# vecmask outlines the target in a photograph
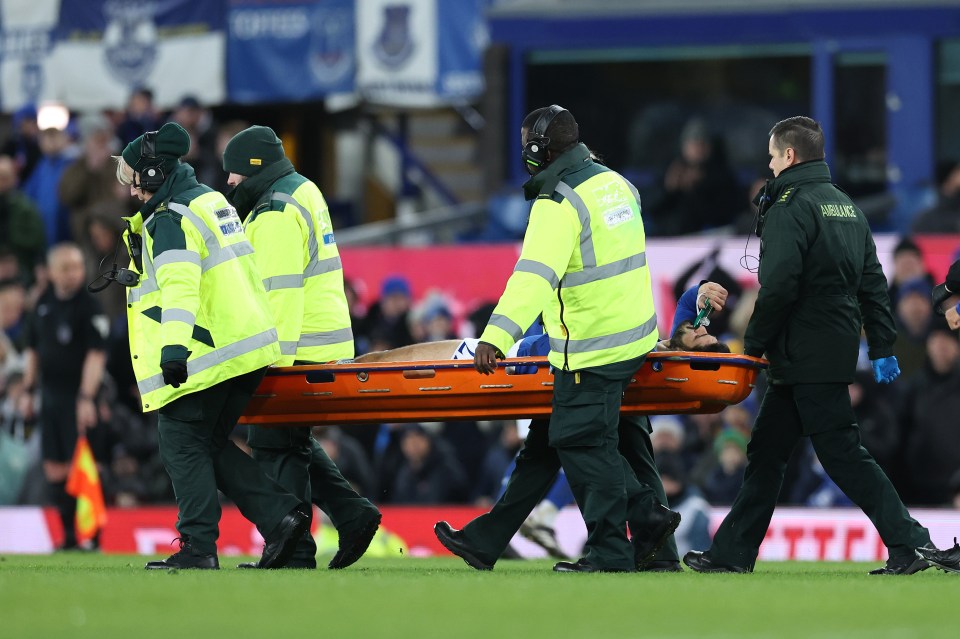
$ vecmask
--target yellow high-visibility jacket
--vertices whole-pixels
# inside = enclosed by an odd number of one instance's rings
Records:
[[[296,361],[325,362],[354,357],[354,343],[348,304],[344,290],[343,270],[327,205],[318,187],[302,175],[292,173],[278,179],[264,195],[244,222],[244,230],[255,251],[255,256],[278,331],[282,356],[279,365],[289,365]]]
[[[140,272],[140,283],[127,291],[129,338],[133,365],[144,411],[156,410],[179,397],[272,364],[281,357],[278,339],[261,278],[237,213],[223,195],[200,184],[158,205],[145,221],[140,213],[128,219],[124,240],[129,251],[142,240],[142,255],[133,258],[131,268]],[[187,382],[176,388],[164,384],[160,367],[162,352],[180,345],[189,351]]]
[[[535,197],[520,257],[481,339],[506,353],[541,313],[550,342],[549,362],[556,368],[576,370],[624,361],[647,354],[655,347],[658,336],[650,276],[645,253],[645,237],[638,192],[625,178],[592,160],[588,149],[582,143],[567,151],[524,186],[529,200]]]

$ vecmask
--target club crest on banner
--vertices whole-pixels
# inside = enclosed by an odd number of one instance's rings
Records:
[[[416,44],[413,40],[410,25],[411,6],[407,4],[383,6],[383,27],[374,44],[373,51],[375,57],[385,68],[396,69],[404,65],[414,52]]]
[[[154,3],[140,0],[110,0],[104,4],[106,23],[103,40],[104,54],[109,71],[119,80],[131,85],[141,84],[155,67],[158,50],[158,34],[154,19],[156,7]]]
[[[320,9],[314,12],[313,25],[309,42],[308,62],[312,73],[319,83],[326,85],[336,83],[354,70],[354,57],[353,53],[354,43],[353,24],[354,16],[348,8],[340,9]]]

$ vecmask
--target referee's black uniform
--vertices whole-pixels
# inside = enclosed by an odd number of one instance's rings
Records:
[[[39,300],[35,310],[27,317],[24,334],[25,345],[36,352],[41,400],[40,417],[42,457],[44,461],[71,462],[78,435],[77,429],[76,406],[81,383],[83,366],[88,352],[95,350],[105,350],[110,321],[104,314],[100,303],[82,287],[72,298],[59,300],[50,286]],[[50,483],[51,499],[58,509],[65,533],[65,547],[76,546],[74,525],[76,500],[65,493],[65,482]]]

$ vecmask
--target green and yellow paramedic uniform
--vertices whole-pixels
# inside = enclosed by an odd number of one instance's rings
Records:
[[[535,199],[518,263],[491,318],[480,339],[505,352],[541,314],[550,340],[549,360],[554,373],[553,405],[548,434],[532,428],[504,497],[491,512],[470,523],[463,531],[469,543],[493,562],[525,516],[545,494],[555,474],[557,460],[561,463],[588,528],[585,561],[600,570],[633,570],[636,561],[625,531],[627,520],[641,511],[634,505],[654,500],[652,488],[640,484],[618,449],[621,397],[631,378],[657,343],[658,335],[638,196],[633,186],[616,173],[591,160],[589,150],[580,143],[564,153],[524,186],[528,199]]]
[[[127,294],[131,357],[144,411],[159,410],[160,456],[171,479],[179,509],[178,532],[199,553],[215,553],[220,514],[219,487],[262,532],[270,533],[301,501],[267,478],[257,464],[228,438],[267,368],[280,358],[280,346],[251,246],[244,235],[239,217],[224,196],[197,182],[192,167],[179,163],[149,202],[128,223],[124,238],[140,280]],[[160,362],[187,357],[188,380],[177,388],[164,384]]]
[[[341,263],[326,202],[317,185],[296,172],[287,158],[281,156],[273,162],[265,152],[255,175],[247,178],[230,196],[237,197],[246,235],[253,247],[273,318],[277,327],[282,355],[278,365],[292,365],[296,362],[327,362],[354,357],[354,343]],[[264,471],[288,490],[307,502],[313,501],[325,512],[343,537],[379,518],[379,511],[371,502],[357,493],[316,441],[310,435],[310,428],[269,428],[250,426],[247,442]],[[293,567],[315,567],[316,543],[308,530],[288,566]],[[256,203],[247,216],[243,203],[254,199]],[[224,157],[229,168],[229,151]]]

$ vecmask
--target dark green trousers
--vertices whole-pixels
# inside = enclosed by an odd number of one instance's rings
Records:
[[[562,464],[588,528],[586,559],[598,567],[612,569],[633,569],[632,548],[626,538],[625,524],[628,519],[632,528],[645,525],[643,519],[657,497],[650,485],[642,484],[626,459],[618,452],[619,438],[617,434],[622,393],[632,374],[643,364],[641,358],[600,373],[581,372],[580,382],[591,385],[579,398],[558,409],[556,395],[560,377],[555,377],[554,417],[558,410],[564,410],[566,431],[560,438],[567,446],[559,449],[554,441],[554,423],[535,419],[504,493],[490,512],[473,520],[463,530],[467,540],[485,562],[495,562],[531,511],[545,496]],[[631,445],[647,434],[633,421],[624,420],[629,430]],[[635,452],[635,460],[650,454],[649,446]],[[651,460],[638,466],[656,469]],[[576,375],[569,373],[570,382],[577,387]],[[589,423],[579,424],[575,418],[578,414]],[[576,479],[569,476],[572,468]]]
[[[160,409],[158,421],[160,456],[172,483],[179,511],[177,530],[199,553],[215,553],[221,512],[218,489],[235,503],[243,515],[263,531],[270,533],[301,501],[266,476],[256,462],[229,440],[229,435],[263,377],[265,368],[220,383],[212,387],[178,398]]]
[[[824,469],[840,488],[871,520],[887,547],[891,556],[911,556],[915,548],[930,542],[929,532],[910,516],[889,479],[861,443],[859,431],[849,399],[847,387],[843,384],[806,384],[802,385],[772,385],[768,387],[755,423],[747,452],[748,460],[743,485],[730,510],[714,537],[709,557],[724,564],[753,567],[774,510],[790,454],[801,436],[808,436]]]
[[[343,534],[349,534],[353,529],[362,525],[378,512],[377,508],[368,500],[356,492],[322,448],[310,435],[310,428],[267,428],[251,426],[247,437],[254,457],[266,474],[275,480],[286,490],[293,493],[308,503],[315,503],[330,519],[335,528]],[[311,532],[307,530],[298,545],[289,565],[293,566],[315,566],[316,544]]]
[[[628,463],[634,475],[644,489],[637,497],[636,505],[631,502],[629,511],[631,515],[639,510],[639,514],[629,519],[631,532],[648,527],[647,515],[655,504],[651,503],[651,499],[668,508],[669,504],[655,460],[650,437],[652,430],[649,418],[645,416],[621,416],[619,428],[619,451]],[[679,561],[679,553],[672,533],[666,543],[654,557],[654,561]],[[652,495],[645,488],[652,490]]]
[[[622,397],[633,375],[643,363],[644,356],[632,360],[576,371],[555,370],[553,399],[549,430],[549,442],[556,450],[573,494],[581,511],[587,531],[586,550],[583,559],[594,567],[606,570],[633,570],[635,566],[633,550],[626,533],[629,481],[637,490],[640,486],[625,459],[620,455],[618,430]]]
[[[523,448],[518,455],[515,468],[502,495],[489,512],[471,521],[464,527],[463,532],[470,546],[475,549],[483,560],[492,564],[500,557],[519,528],[535,507],[545,496],[556,479],[560,466],[558,453],[548,443],[549,420],[533,420]],[[629,525],[632,531],[647,526],[646,515],[652,506],[652,498],[667,506],[667,502],[652,454],[648,430],[644,430],[643,423],[650,424],[646,418],[624,418],[620,420],[620,452],[629,464],[633,477],[627,479]],[[673,536],[657,555],[655,560],[678,561],[678,552]]]

